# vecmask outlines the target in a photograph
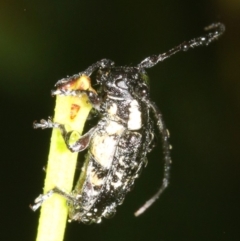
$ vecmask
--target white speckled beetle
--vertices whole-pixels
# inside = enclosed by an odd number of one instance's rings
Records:
[[[108,218],[114,215],[116,211],[116,207],[122,203],[126,195],[131,189],[136,179],[147,162],[146,157],[147,153],[151,151],[151,146],[154,136],[154,120],[150,117],[150,113],[153,113],[156,126],[161,134],[162,138],[164,161],[164,168],[163,181],[162,185],[156,194],[141,207],[135,214],[137,216],[144,212],[160,195],[169,184],[169,173],[171,162],[170,153],[169,134],[162,119],[162,115],[156,105],[149,99],[149,87],[148,78],[145,69],[153,66],[180,51],[184,51],[199,46],[207,45],[218,38],[224,32],[225,28],[223,24],[219,23],[215,23],[207,27],[205,30],[210,31],[203,36],[185,42],[165,53],[148,57],[135,67],[115,67],[113,61],[106,59],[101,60],[92,65],[82,72],[77,75],[59,80],[56,84],[57,89],[51,93],[54,95],[77,96],[81,97],[82,92],[86,94],[94,109],[101,113],[101,117],[96,126],[91,129],[80,138],[73,144],[69,144],[69,138],[72,132],[67,132],[63,124],[53,123],[50,119],[41,121],[40,123],[34,123],[34,128],[58,128],[61,132],[67,146],[72,152],[80,152],[86,148],[88,151],[81,175],[73,191],[69,195],[56,187],[45,194],[40,196],[36,199],[32,209],[35,210],[41,205],[44,200],[50,197],[53,193],[57,193],[65,197],[69,206],[69,219],[89,224],[101,222],[102,217]],[[70,91],[60,87],[83,75],[89,76],[97,70],[96,81],[100,87],[97,93],[92,91],[74,90]]]

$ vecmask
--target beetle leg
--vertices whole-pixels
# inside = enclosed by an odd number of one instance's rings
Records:
[[[100,68],[100,69],[105,68],[110,68],[114,66],[114,62],[111,60],[107,59],[103,59],[99,61],[98,61],[92,65],[88,67],[85,71],[84,71],[79,74],[84,74],[88,76],[89,76],[96,70]]]
[[[206,46],[212,42],[213,41],[217,40],[219,36],[223,34],[225,30],[225,26],[221,23],[214,23],[209,26],[205,27],[204,31],[208,31],[212,30],[212,31],[200,37],[192,39],[193,40],[183,42],[183,43],[164,53],[159,55],[153,55],[143,60],[138,66],[140,68],[150,68],[154,66],[159,62],[161,62],[178,52],[181,51],[186,51],[191,48],[193,48],[199,46]]]
[[[159,110],[155,103],[151,102],[147,102],[149,106],[152,110],[157,121],[157,125],[158,129],[161,134],[162,138],[162,142],[164,158],[164,165],[163,182],[160,188],[154,196],[150,198],[147,202],[134,213],[135,216],[139,216],[141,214],[153,204],[159,197],[167,187],[169,184],[170,171],[171,163],[172,163],[170,154],[171,146],[169,143],[169,132],[166,127],[162,118],[161,112]]]
[[[99,110],[102,99],[97,95],[99,94],[92,92],[94,91],[84,90],[77,90],[59,89],[55,89],[57,90],[52,90],[51,93],[53,95],[73,96],[81,97],[82,95],[86,94],[90,103],[95,109]]]
[[[65,126],[62,124],[57,123],[53,122],[51,118],[47,118],[49,119],[47,120],[44,119],[40,120],[40,123],[34,122],[33,124],[33,128],[35,129],[40,128],[44,129],[49,128],[57,128],[60,130],[68,149],[73,152],[80,152],[84,150],[88,147],[92,136],[96,129],[96,127],[93,128],[83,135],[76,141],[73,143],[69,143],[71,142],[71,138],[73,133],[76,134],[76,131],[71,131],[67,132]]]
[[[58,128],[59,126],[59,124],[57,123],[52,122],[52,118],[50,117],[49,116],[47,120],[43,119],[40,120],[40,123],[39,123],[36,121],[34,121],[33,126],[34,129],[43,128],[41,129],[54,128]]]
[[[70,139],[72,134],[74,131],[71,131],[67,133],[64,136],[64,132],[60,129],[62,133],[63,137],[68,148],[71,152],[80,152],[84,150],[89,146],[92,136],[96,129],[96,127],[95,127],[91,129],[77,140],[76,142],[72,143],[70,143]]]
[[[80,73],[73,76],[61,79],[55,84],[56,87],[67,84],[67,83],[72,81],[73,78],[78,78],[83,75],[91,76],[91,74],[95,71],[100,68],[100,69],[105,68],[110,68],[114,66],[114,62],[111,60],[107,59],[103,59],[99,61],[98,61],[90,66],[84,71],[80,72]]]
[[[55,193],[60,195],[67,199],[67,200],[71,202],[71,201],[74,202],[76,198],[75,198],[69,194],[68,194],[60,189],[56,187],[52,189],[45,194],[42,194],[37,197],[34,201],[35,204],[34,205],[30,205],[30,208],[34,211],[36,211],[43,203],[43,202],[49,198]]]

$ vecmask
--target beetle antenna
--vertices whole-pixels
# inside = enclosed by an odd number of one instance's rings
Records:
[[[212,42],[216,40],[224,33],[225,29],[225,28],[224,24],[220,23],[214,23],[204,28],[205,31],[212,31],[210,32],[197,38],[195,38],[189,41],[186,41],[181,44],[162,54],[158,55],[153,55],[144,59],[137,67],[140,68],[150,68],[154,66],[159,62],[161,62],[175,54],[180,51],[186,51],[191,48],[194,48],[200,46],[206,46]]]
[[[154,114],[157,121],[157,125],[158,129],[161,134],[162,138],[162,142],[164,158],[164,165],[163,182],[160,188],[154,196],[150,198],[147,202],[134,213],[135,217],[140,215],[148,209],[159,197],[167,187],[169,184],[170,171],[171,163],[172,163],[170,154],[171,146],[169,143],[169,137],[170,135],[163,121],[161,113],[156,105],[152,102],[148,102],[148,103],[152,109]]]

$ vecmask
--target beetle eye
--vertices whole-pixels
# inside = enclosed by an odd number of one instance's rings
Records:
[[[120,79],[116,81],[116,86],[122,89],[128,89],[128,88],[125,81],[122,79]]]
[[[136,94],[137,93],[139,97],[144,97],[148,95],[148,91],[149,92],[147,87],[145,86],[140,86],[142,87],[138,87],[136,90]]]

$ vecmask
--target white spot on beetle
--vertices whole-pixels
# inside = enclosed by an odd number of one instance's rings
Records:
[[[111,115],[116,115],[117,111],[117,107],[116,103],[112,103],[112,104],[108,110],[108,113]]]
[[[124,130],[124,126],[114,121],[108,121],[105,126],[105,133],[95,133],[92,139],[93,140],[91,144],[91,152],[94,158],[98,163],[102,165],[102,167],[107,169],[111,167],[111,166],[118,142],[120,137]]]
[[[139,105],[137,101],[136,100],[132,100],[134,101],[131,101],[129,109],[129,113],[128,128],[130,130],[139,130],[141,128],[142,124],[141,113],[139,109]]]
[[[122,182],[119,180],[118,182],[114,183],[112,181],[111,185],[116,189],[121,186],[122,186]]]

